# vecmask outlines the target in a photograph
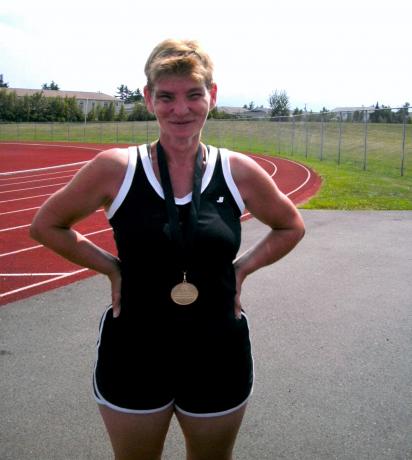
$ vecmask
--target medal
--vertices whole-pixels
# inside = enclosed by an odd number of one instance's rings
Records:
[[[193,303],[197,299],[198,295],[198,291],[195,285],[187,282],[186,277],[186,273],[184,273],[184,277],[182,282],[176,285],[171,291],[171,297],[174,302],[179,305],[189,305]]]
[[[177,250],[178,261],[183,273],[183,281],[175,286],[171,291],[171,298],[177,305],[189,305],[195,302],[199,294],[197,287],[192,284],[187,282],[186,276],[192,247],[198,219],[198,215],[200,204],[200,200],[202,173],[202,163],[203,159],[201,143],[197,150],[193,181],[192,200],[190,208],[189,218],[184,232],[179,221],[179,216],[174,197],[173,190],[164,151],[159,140],[157,146],[157,155],[158,163],[165,200],[169,223],[165,227],[165,232],[174,244]]]

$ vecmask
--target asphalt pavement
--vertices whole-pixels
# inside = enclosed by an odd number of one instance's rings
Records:
[[[249,318],[254,353],[256,377],[254,391],[235,449],[235,459],[240,460],[286,459],[291,460],[408,460],[412,456],[412,212],[380,212],[302,211],[307,227],[307,234],[299,246],[285,259],[250,276],[243,286],[242,301]],[[109,287],[104,276],[98,276],[4,306],[0,310],[0,460],[103,460],[112,458],[111,448],[91,392],[91,380],[99,318],[110,301]],[[183,438],[174,420],[165,444],[164,460],[181,460],[185,459]],[[253,219],[243,223],[243,250],[257,241],[267,230]]]

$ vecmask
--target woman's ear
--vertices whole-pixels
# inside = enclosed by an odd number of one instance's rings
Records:
[[[216,107],[217,99],[217,85],[214,83],[213,82],[210,91],[209,90],[210,95],[210,109],[208,110],[211,110]]]
[[[144,96],[145,102],[147,109],[150,113],[154,113],[154,109],[152,99],[152,95],[150,90],[147,85],[144,88]]]

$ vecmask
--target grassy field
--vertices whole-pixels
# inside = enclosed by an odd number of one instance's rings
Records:
[[[385,124],[341,123],[334,121],[326,123],[297,121],[290,122],[255,121],[237,120],[209,120],[204,130],[203,137],[205,142],[244,152],[261,153],[290,158],[308,165],[319,173],[324,181],[320,193],[302,207],[308,208],[327,209],[363,209],[412,210],[412,125],[406,125],[405,142],[403,147],[403,126],[399,124]],[[133,144],[147,142],[157,137],[157,126],[155,122],[124,122],[120,123],[44,123],[0,124],[0,141],[54,141]]]

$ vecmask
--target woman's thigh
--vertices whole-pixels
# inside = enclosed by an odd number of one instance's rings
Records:
[[[103,419],[110,438],[115,455],[116,460],[153,460],[160,459],[166,436],[174,410],[173,405],[162,411],[148,414],[135,414],[125,413],[111,409],[103,405],[98,405],[99,409]]]
[[[209,417],[195,417],[183,414],[177,410],[176,415],[185,436],[188,460],[230,460],[232,456],[233,447],[246,410],[246,404],[235,411],[225,415]]]

